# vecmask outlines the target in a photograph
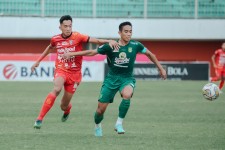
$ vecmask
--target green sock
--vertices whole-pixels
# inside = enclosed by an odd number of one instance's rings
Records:
[[[94,119],[95,123],[98,124],[103,120],[104,116],[103,115],[99,115],[96,111],[94,117]]]
[[[120,102],[119,111],[119,117],[121,118],[125,118],[126,115],[130,106],[130,100],[129,99],[127,100],[123,99],[121,103]]]

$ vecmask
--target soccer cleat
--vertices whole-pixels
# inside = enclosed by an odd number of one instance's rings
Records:
[[[64,122],[68,119],[69,115],[70,114],[63,114],[62,118],[61,119],[62,122]]]
[[[42,120],[36,120],[34,124],[34,128],[36,129],[40,129],[42,124]]]
[[[124,131],[122,124],[117,124],[119,125],[116,125],[114,130],[119,134],[124,134],[125,133],[125,129]]]
[[[103,136],[102,132],[102,128],[100,127],[95,127],[95,136],[98,137],[102,137]]]

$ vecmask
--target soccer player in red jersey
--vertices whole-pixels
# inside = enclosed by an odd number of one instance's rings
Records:
[[[31,70],[34,71],[36,67],[38,67],[43,58],[51,52],[55,50],[57,54],[57,57],[55,61],[54,85],[53,89],[47,96],[43,104],[39,114],[34,124],[34,128],[40,129],[42,124],[43,119],[49,110],[50,110],[54,103],[56,98],[60,93],[64,86],[64,92],[63,96],[61,100],[61,108],[64,112],[62,118],[62,122],[65,122],[68,118],[72,106],[70,101],[80,82],[82,77],[81,71],[82,63],[82,56],[78,56],[68,59],[64,59],[60,56],[66,52],[73,52],[82,51],[82,44],[89,42],[97,44],[101,44],[110,43],[110,45],[116,48],[119,44],[115,41],[111,40],[98,39],[87,36],[78,32],[72,32],[72,16],[66,15],[61,17],[59,21],[60,25],[59,27],[62,32],[61,34],[52,37],[50,43],[44,51],[39,59],[32,65]]]
[[[214,54],[212,56],[212,60],[213,66],[215,69],[216,77],[212,77],[211,80],[212,81],[217,81],[221,80],[220,83],[219,87],[221,91],[221,89],[222,89],[224,85],[225,75],[225,42],[223,42],[221,48],[221,49],[216,50]]]

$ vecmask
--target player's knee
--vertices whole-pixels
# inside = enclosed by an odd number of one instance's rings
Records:
[[[122,96],[123,99],[131,99],[132,95],[132,93],[123,93]]]
[[[62,88],[60,87],[54,87],[53,92],[57,97],[60,93]]]

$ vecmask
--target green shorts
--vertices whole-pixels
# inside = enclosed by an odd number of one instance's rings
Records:
[[[121,77],[117,76],[107,75],[103,83],[100,93],[98,101],[102,103],[112,103],[117,92],[119,91],[121,92],[124,88],[125,86],[130,85],[134,88],[135,88],[135,85],[136,81],[134,77]]]

